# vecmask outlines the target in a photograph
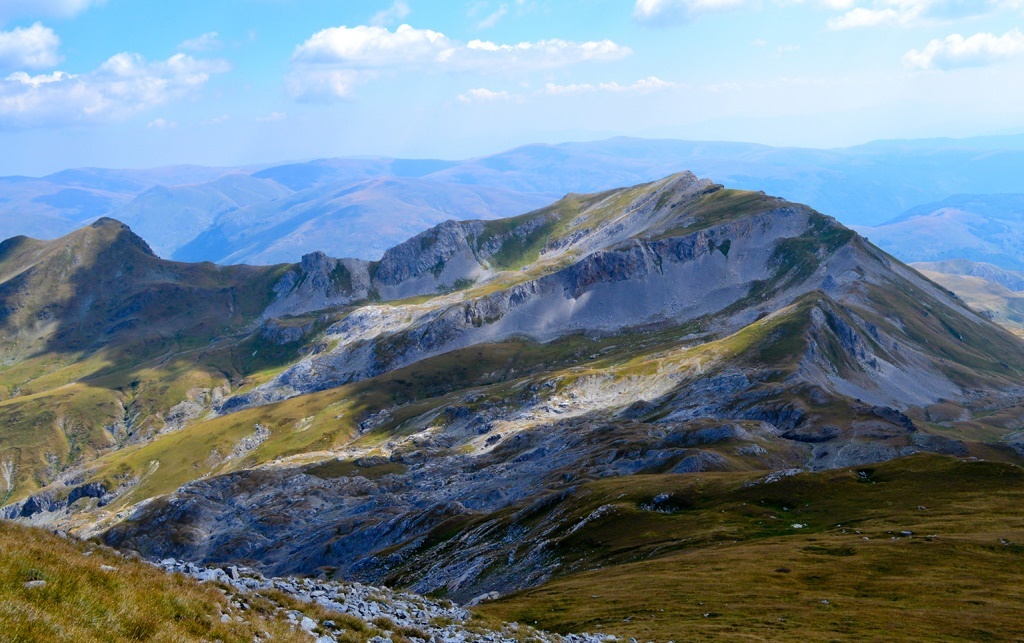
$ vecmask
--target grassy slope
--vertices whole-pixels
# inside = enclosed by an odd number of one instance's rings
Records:
[[[0,422],[6,429],[0,437],[0,460],[14,462],[16,487],[8,498],[15,501],[47,483],[65,467],[88,460],[104,449],[151,434],[163,427],[163,416],[174,405],[205,389],[225,388],[262,369],[281,364],[281,348],[254,337],[243,339],[245,330],[270,301],[272,287],[285,266],[260,268],[167,262],[153,256],[143,242],[115,222],[94,225],[52,242],[16,238],[0,244],[0,294],[5,308],[0,320],[3,332],[0,348],[5,363],[0,375]],[[289,345],[287,359],[292,359],[298,347]]]
[[[1018,608],[1024,592],[1018,580],[1024,571],[1024,525],[1017,510],[1024,499],[1024,471],[1014,465],[964,461],[933,455],[920,455],[869,467],[795,476],[778,482],[745,487],[743,475],[635,476],[591,483],[572,497],[574,515],[580,519],[604,504],[616,508],[555,545],[566,555],[614,563],[606,568],[563,578],[484,606],[481,611],[493,617],[524,622],[561,632],[576,629],[611,632],[644,640],[841,640],[946,639],[1004,640],[1024,637],[1024,621]],[[669,493],[671,514],[643,510],[658,493]]]
[[[1024,293],[1012,291],[998,283],[974,276],[956,275],[924,270],[920,270],[924,275],[955,293],[974,309],[985,314],[994,321],[1002,325],[1018,336],[1024,337]]]
[[[252,642],[255,637],[270,634],[275,641],[310,641],[309,636],[290,629],[281,616],[257,610],[245,612],[246,622],[221,622],[220,618],[229,608],[226,596],[215,587],[202,584],[179,575],[169,575],[145,563],[119,557],[111,550],[83,542],[64,540],[44,532],[0,521],[0,629],[3,640],[14,643],[71,641],[117,643],[124,641],[195,641]],[[45,587],[27,588],[24,583],[39,580],[46,581]]]

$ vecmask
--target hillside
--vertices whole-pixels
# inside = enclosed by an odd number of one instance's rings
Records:
[[[1024,270],[1024,254],[1021,250],[1024,245],[1024,194],[962,194],[911,209],[892,220],[874,227],[857,229],[880,247],[907,262],[940,262],[963,259],[974,262],[989,263],[1008,270]]]
[[[975,310],[1020,336],[1024,336],[1024,274],[1014,271],[1006,270],[994,265],[960,259],[940,262],[910,264],[924,275],[955,293]]]
[[[522,591],[579,572],[653,559],[666,551],[639,541],[599,554],[584,543],[567,551],[552,545],[574,528],[583,538],[607,509],[565,503],[605,486],[689,485],[695,479],[750,480],[781,470],[821,471],[861,467],[923,452],[1018,463],[1024,450],[1019,423],[1024,365],[1024,343],[922,275],[810,207],[760,193],[738,191],[683,172],[649,183],[592,194],[570,194],[550,206],[509,219],[447,221],[389,249],[375,262],[310,254],[297,264],[258,268],[164,262],[125,229],[108,221],[68,239],[116,228],[105,245],[110,275],[76,261],[54,283],[89,284],[91,301],[122,304],[104,285],[116,276],[132,289],[176,288],[131,309],[123,328],[89,325],[91,308],[62,295],[59,317],[77,320],[68,339],[49,324],[15,344],[37,348],[10,357],[8,371],[26,380],[0,408],[16,431],[0,432],[0,457],[15,469],[3,515],[66,529],[153,557],[254,565],[270,575],[305,574],[405,587],[463,602],[485,593]],[[0,258],[0,275],[62,274],[48,268],[71,242],[22,241]],[[133,439],[91,441],[88,452],[60,440],[87,412],[97,432],[126,423]],[[1,291],[4,306],[36,320],[49,280]],[[79,390],[88,401],[53,414],[54,402]],[[69,357],[49,373],[40,367],[61,344]],[[125,357],[119,346],[159,347]]]
[[[523,626],[487,619],[457,606],[380,588],[306,579],[267,578],[246,568],[206,568],[169,559],[153,565],[92,542],[82,542],[5,522],[0,522],[0,619],[5,641],[33,643],[68,641],[114,643],[125,641],[234,642],[268,641],[334,643],[364,643],[388,639],[398,643],[446,639],[511,643],[523,637],[542,643],[601,643],[606,636],[573,634],[568,639]]]

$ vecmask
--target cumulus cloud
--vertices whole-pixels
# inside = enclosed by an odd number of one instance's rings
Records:
[[[0,5],[0,21],[18,17],[71,17],[93,6],[104,4],[105,0],[1,0]]]
[[[50,28],[44,27],[41,23],[37,22],[30,27],[26,28],[21,27],[8,31],[0,31],[0,69],[12,70],[17,69],[35,69],[50,68],[61,62],[61,57],[58,52],[61,40]]]
[[[458,95],[458,99],[463,102],[492,101],[507,100],[511,98],[511,94],[506,91],[495,91],[484,88],[472,89],[463,94]]]
[[[186,51],[201,52],[216,50],[221,48],[222,44],[218,32],[207,32],[195,38],[189,39],[184,41],[178,45],[178,50]]]
[[[396,0],[391,6],[375,14],[371,20],[371,24],[378,26],[384,26],[393,24],[406,18],[411,12],[409,5],[404,0]]]
[[[485,72],[516,70],[523,71],[557,68],[585,62],[616,60],[630,55],[632,51],[609,40],[578,42],[555,39],[509,44],[500,44],[483,40],[475,40],[465,43],[451,39],[441,32],[401,25],[394,32],[383,27],[362,25],[354,27],[338,27],[322,30],[297,47],[291,59],[292,69],[287,82],[294,96],[306,100],[346,98],[355,85],[373,78],[386,70],[476,71]]]
[[[227,71],[227,62],[216,60],[198,60],[184,54],[177,54],[164,61],[149,62],[137,54],[121,53],[110,58],[94,71],[85,74],[75,75],[60,71],[33,76],[23,71],[15,72],[0,81],[0,127],[53,126],[99,122],[124,118],[196,92],[207,82],[212,74]]]
[[[982,66],[1024,55],[1024,34],[1017,28],[1001,36],[997,36],[991,33],[978,33],[966,38],[959,34],[954,34],[942,39],[933,39],[922,50],[912,49],[903,58],[904,63],[908,68],[925,70],[934,69],[949,69],[963,67]]]
[[[616,82],[611,82],[596,84],[576,84],[560,85],[552,83],[546,83],[543,93],[550,95],[568,95],[601,91],[613,93],[631,93],[646,94],[671,89],[678,89],[685,86],[681,84],[663,80],[654,76],[652,76],[627,85],[622,85]]]

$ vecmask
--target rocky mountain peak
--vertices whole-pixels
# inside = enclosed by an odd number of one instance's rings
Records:
[[[132,231],[128,225],[115,219],[107,217],[101,217],[92,223],[88,228],[100,232],[102,241],[107,244],[113,249],[118,247],[122,249],[135,249],[150,257],[156,258],[157,256],[146,241]]]

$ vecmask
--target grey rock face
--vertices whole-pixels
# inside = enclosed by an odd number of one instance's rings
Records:
[[[262,315],[267,318],[298,314],[340,306],[367,299],[372,287],[370,277],[370,262],[356,259],[338,259],[329,257],[321,252],[314,252],[303,256],[299,264],[287,272],[274,287],[275,299]]]
[[[11,519],[32,517],[34,514],[61,511],[82,498],[90,498],[103,499],[109,490],[101,483],[89,483],[73,487],[63,496],[53,489],[49,489],[20,501],[3,507],[0,511],[0,518]]]
[[[680,237],[654,241],[628,241],[611,250],[596,251],[557,272],[476,297],[414,310],[395,311],[387,307],[364,307],[329,329],[326,336],[338,341],[338,347],[299,363],[268,384],[229,402],[223,410],[233,410],[336,386],[375,375],[438,354],[471,345],[525,335],[543,342],[571,332],[611,333],[651,323],[680,323],[718,312],[747,295],[754,281],[770,276],[773,251],[780,240],[797,236],[806,230],[808,212],[800,209],[781,209]],[[730,253],[718,251],[725,239],[730,241]],[[795,289],[786,295],[791,299],[806,289]]]

